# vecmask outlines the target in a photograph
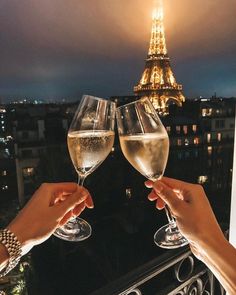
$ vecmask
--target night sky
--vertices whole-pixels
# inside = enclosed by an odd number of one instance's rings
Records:
[[[132,94],[133,87],[141,77],[150,39],[153,0],[0,0],[0,97],[14,98],[21,97],[47,98],[80,97],[83,93],[106,97],[114,95],[125,95]],[[183,84],[184,92],[187,97],[204,96],[212,96],[215,92],[219,96],[236,96],[236,0],[164,0],[164,11],[167,47],[174,73],[178,83]]]

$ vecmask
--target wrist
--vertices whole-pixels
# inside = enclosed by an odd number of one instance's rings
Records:
[[[198,251],[200,258],[203,262],[207,262],[210,256],[211,258],[212,254],[220,254],[222,250],[222,247],[225,247],[228,243],[227,239],[225,237],[222,232],[220,232],[216,234],[213,233],[209,236],[204,239],[201,239],[201,240],[197,242],[196,247],[198,250]]]
[[[15,234],[8,229],[3,229],[5,230],[0,230],[0,244],[5,247],[5,251],[1,246],[1,254],[3,255],[1,258],[1,267],[0,278],[4,276],[16,266],[20,260],[20,259],[22,255],[22,248],[20,243],[18,239]],[[3,271],[2,267],[4,267]]]
[[[24,255],[33,247],[29,247],[29,242],[25,234],[25,230],[18,227],[17,222],[15,223],[13,220],[7,227],[17,238],[21,245],[22,255]]]
[[[0,270],[1,270],[6,267],[7,264],[10,257],[8,252],[6,248],[3,244],[0,243]]]

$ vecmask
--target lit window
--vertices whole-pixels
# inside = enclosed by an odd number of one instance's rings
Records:
[[[208,152],[208,155],[212,155],[212,146],[208,146],[207,148]]]
[[[23,176],[25,177],[29,177],[34,175],[34,168],[33,167],[29,167],[27,168],[23,168]]]
[[[129,200],[132,196],[132,189],[130,188],[126,188],[126,195]]]
[[[184,125],[183,128],[184,135],[185,134],[189,133],[188,132],[188,126]]]
[[[206,109],[202,109],[202,117],[205,117],[206,115]]]
[[[197,130],[197,125],[192,125],[192,130],[195,134]]]
[[[5,154],[8,156],[10,156],[10,152],[8,148],[5,149]]]
[[[218,132],[217,137],[218,142],[220,142],[222,138],[222,134],[220,132],[219,134]]]
[[[211,141],[211,134],[209,132],[207,135],[207,143],[210,143]]]
[[[181,139],[177,139],[177,145],[180,146],[182,145],[182,140]]]
[[[199,137],[195,137],[194,140],[194,144],[197,145],[200,143],[200,138]]]
[[[169,134],[171,131],[171,127],[170,126],[166,126],[166,130]]]
[[[180,133],[181,129],[181,127],[180,126],[176,126],[176,132],[179,133]]]
[[[202,117],[205,117],[213,115],[212,114],[212,108],[205,108],[203,109],[202,110]]]
[[[9,135],[6,137],[7,141],[13,140],[13,137]]]
[[[198,177],[198,182],[199,184],[203,184],[207,182],[208,178],[208,176],[204,175]]]
[[[114,152],[115,150],[114,146],[113,148],[112,146],[111,152]]]
[[[1,176],[6,176],[7,175],[7,171],[5,170],[4,169],[1,173]]]
[[[184,141],[184,145],[187,146],[189,145],[189,140],[186,138]]]
[[[8,186],[6,185],[2,185],[1,189],[4,191],[8,190]]]

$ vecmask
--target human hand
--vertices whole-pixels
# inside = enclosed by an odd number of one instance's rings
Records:
[[[148,196],[148,199],[152,201],[156,201],[156,207],[161,210],[167,204],[176,220],[176,222],[181,232],[187,239],[194,254],[200,259],[202,250],[205,244],[209,244],[214,242],[218,239],[223,239],[223,234],[218,224],[209,202],[202,186],[181,181],[165,177],[155,182],[150,181],[146,181],[145,185],[150,188],[153,188],[151,192]]]
[[[77,216],[86,208],[93,208],[93,201],[88,191],[83,187],[79,186],[75,183],[45,183],[40,186],[26,205],[9,225],[7,228],[17,236],[22,246],[22,251],[24,255],[34,246],[43,242],[49,238],[56,229],[58,227],[65,224],[72,216]]]

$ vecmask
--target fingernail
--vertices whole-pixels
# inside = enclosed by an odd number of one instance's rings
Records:
[[[149,181],[145,181],[144,183],[147,188],[152,188],[153,187],[153,183],[148,180]]]
[[[94,204],[86,204],[86,207],[89,209],[93,209],[94,208]]]
[[[151,200],[152,198],[151,199],[151,194],[148,194],[148,199]]]

